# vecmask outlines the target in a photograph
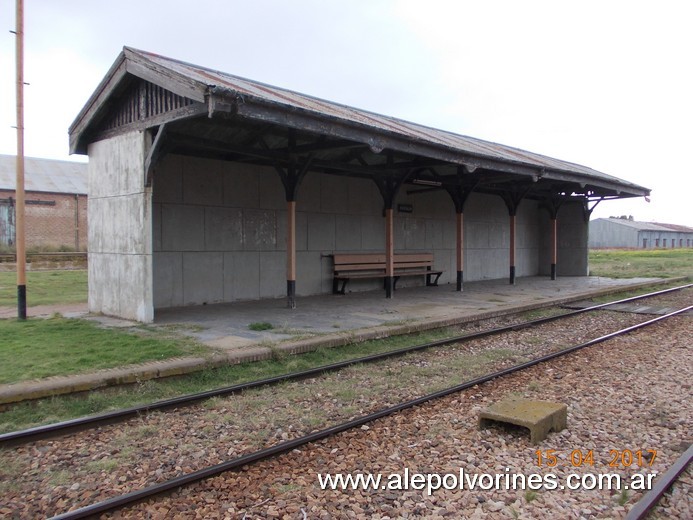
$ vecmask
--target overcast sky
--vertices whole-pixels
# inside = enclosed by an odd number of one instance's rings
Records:
[[[88,0],[25,0],[25,106],[25,155],[69,160],[67,129],[124,46],[134,47],[365,109],[579,163],[652,189],[651,203],[638,199],[600,203],[592,217],[631,214],[635,219],[693,225],[690,189],[693,185],[693,38],[691,6],[688,0],[655,2],[596,0],[567,1],[421,0],[264,0],[242,1],[122,0],[107,2]],[[0,70],[0,154],[16,154],[15,53],[15,0],[0,2]]]

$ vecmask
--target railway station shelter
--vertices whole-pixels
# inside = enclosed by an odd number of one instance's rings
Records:
[[[588,224],[590,211],[601,201],[616,198],[646,196],[650,190],[587,167],[357,109],[149,53],[126,47],[70,127],[70,152],[89,155],[89,311],[146,322],[153,321],[156,309],[257,299],[285,297],[290,308],[296,304],[296,296],[333,292],[335,254],[381,254],[383,276],[355,278],[348,283],[351,291],[383,289],[383,297],[393,297],[397,254],[424,252],[432,256],[434,269],[442,272],[436,290],[463,291],[463,281],[531,276],[587,276]],[[396,287],[426,284],[426,276],[403,276]]]

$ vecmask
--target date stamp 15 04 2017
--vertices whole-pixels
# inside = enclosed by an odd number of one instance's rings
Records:
[[[596,461],[605,463],[609,467],[615,468],[640,467],[652,467],[657,455],[657,450],[649,449],[639,449],[635,450],[625,449],[620,450],[616,449],[610,449],[608,459],[604,461]],[[573,449],[567,458],[568,462],[574,467],[584,467],[588,466],[593,467],[595,464],[595,459],[594,450],[587,450]],[[554,467],[558,465],[561,454],[558,450],[551,449],[545,450],[537,450],[535,453],[538,466]]]

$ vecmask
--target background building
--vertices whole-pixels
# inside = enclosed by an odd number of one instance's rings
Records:
[[[636,221],[631,217],[611,217],[597,219],[590,222],[589,243],[589,248],[635,248],[642,249],[665,248],[693,248],[693,228],[681,225]]]
[[[25,199],[26,247],[30,250],[64,250],[87,251],[87,163],[54,160],[26,157],[25,162]],[[16,165],[16,157],[12,155],[0,155],[0,248],[10,249],[15,245]]]

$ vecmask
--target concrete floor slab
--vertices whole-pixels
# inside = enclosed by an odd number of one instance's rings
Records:
[[[206,344],[217,347],[232,348],[250,343],[285,342],[292,339],[330,335],[376,327],[416,326],[421,329],[441,326],[441,322],[458,323],[514,311],[520,309],[551,305],[652,282],[658,279],[613,279],[598,277],[564,277],[554,281],[544,277],[518,278],[516,285],[509,285],[506,279],[465,283],[463,292],[456,292],[453,285],[407,288],[398,289],[389,301],[381,290],[337,295],[322,295],[297,298],[297,306],[295,310],[287,309],[285,299],[276,299],[157,310],[155,316],[155,325],[179,324],[191,326],[183,332]],[[258,332],[250,331],[249,324],[268,321],[274,329]],[[244,341],[232,340],[241,337]]]

